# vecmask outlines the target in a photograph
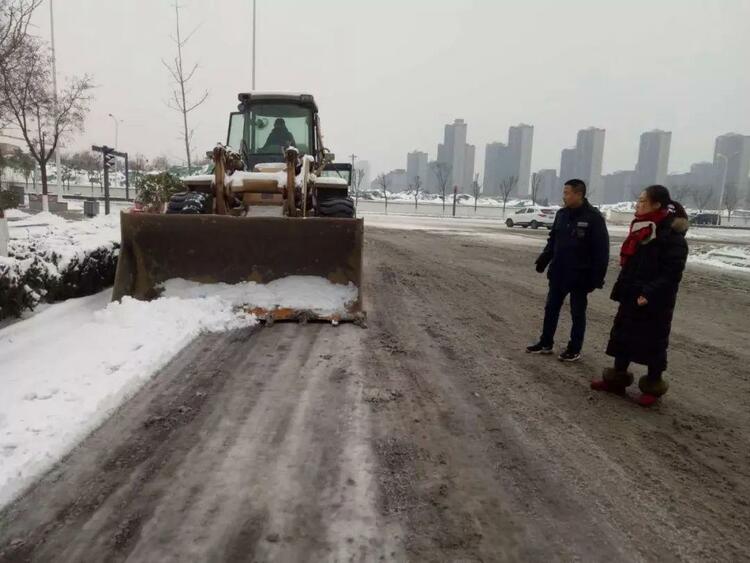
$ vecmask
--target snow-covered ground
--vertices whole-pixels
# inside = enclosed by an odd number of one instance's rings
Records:
[[[345,305],[357,297],[355,286],[335,285],[322,278],[289,277],[264,285],[254,283],[205,285],[179,280],[167,281],[163,296],[149,303],[126,298],[121,302],[110,303],[111,290],[49,306],[31,317],[0,329],[0,355],[2,359],[0,407],[0,506],[8,502],[69,451],[104,420],[125,400],[131,396],[197,334],[253,326],[257,321],[243,307],[300,307],[322,313],[343,312]]]
[[[412,230],[423,230],[461,236],[499,240],[509,244],[535,246],[541,246],[546,238],[519,229],[509,229],[496,219],[484,218],[449,218],[420,216],[388,215],[372,213],[365,213],[365,225],[380,228]],[[739,271],[750,272],[750,230],[725,228],[692,227],[688,232],[687,237],[690,244],[689,263],[718,267]],[[628,226],[607,224],[610,236],[625,237],[628,232]]]

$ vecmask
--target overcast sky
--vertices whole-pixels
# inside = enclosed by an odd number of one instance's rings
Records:
[[[711,160],[715,136],[731,131],[750,134],[750,0],[376,0],[258,0],[258,90],[307,90],[317,98],[327,144],[341,158],[353,153],[371,162],[374,173],[406,166],[406,152],[419,148],[434,158],[446,124],[459,117],[467,120],[469,141],[477,146],[477,171],[482,173],[485,143],[506,140],[508,127],[523,122],[535,125],[532,169],[560,167],[560,149],[574,145],[577,130],[591,125],[607,129],[603,171],[634,168],[640,132],[654,128],[673,131],[670,171],[686,170],[693,161]],[[172,85],[160,59],[173,57],[174,8],[171,0],[54,0],[58,75],[90,73],[98,86],[84,133],[75,139],[72,149],[115,142],[111,112],[120,119],[119,149],[134,153],[183,159],[179,115],[165,106]],[[251,0],[182,0],[181,21],[186,32],[200,26],[186,50],[186,59],[201,64],[192,86],[210,91],[210,99],[190,116],[195,130],[195,154],[226,138],[228,113],[236,108],[236,94],[251,89]],[[35,17],[38,34],[49,37],[49,6],[46,1]]]

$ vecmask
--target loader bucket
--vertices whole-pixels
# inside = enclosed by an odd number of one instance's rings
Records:
[[[323,277],[336,284],[353,283],[357,288],[357,298],[343,315],[325,319],[333,321],[363,320],[361,301],[362,254],[364,228],[362,219],[263,217],[238,217],[215,215],[150,214],[121,212],[121,246],[112,300],[120,300],[124,295],[146,300],[157,297],[159,284],[175,277],[203,283],[222,283],[233,284],[248,281],[263,283],[294,275]],[[269,321],[297,318],[315,320],[309,312],[284,309],[269,311],[254,309],[253,313]]]

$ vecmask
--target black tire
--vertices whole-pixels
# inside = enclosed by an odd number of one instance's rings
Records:
[[[167,205],[166,214],[206,214],[211,212],[211,195],[200,192],[186,192],[173,195]]]
[[[522,228],[526,229],[524,228],[528,228],[529,224],[525,224],[521,225],[522,227]]]
[[[179,192],[175,194],[173,194],[170,198],[170,203],[173,202],[183,202],[188,197],[190,193],[188,192]]]
[[[512,228],[514,225],[513,219],[509,218],[505,221],[505,223],[508,228]]]
[[[530,227],[535,230],[538,229],[539,225],[539,224],[536,220],[532,220],[530,224]]]
[[[352,218],[355,216],[354,210],[354,204],[352,199],[348,197],[344,198],[331,198],[318,202],[318,216],[325,217]]]

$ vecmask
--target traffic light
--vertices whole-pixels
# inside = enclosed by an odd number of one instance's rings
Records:
[[[110,152],[104,152],[104,165],[105,169],[109,170],[114,169],[115,165],[116,156]]]

